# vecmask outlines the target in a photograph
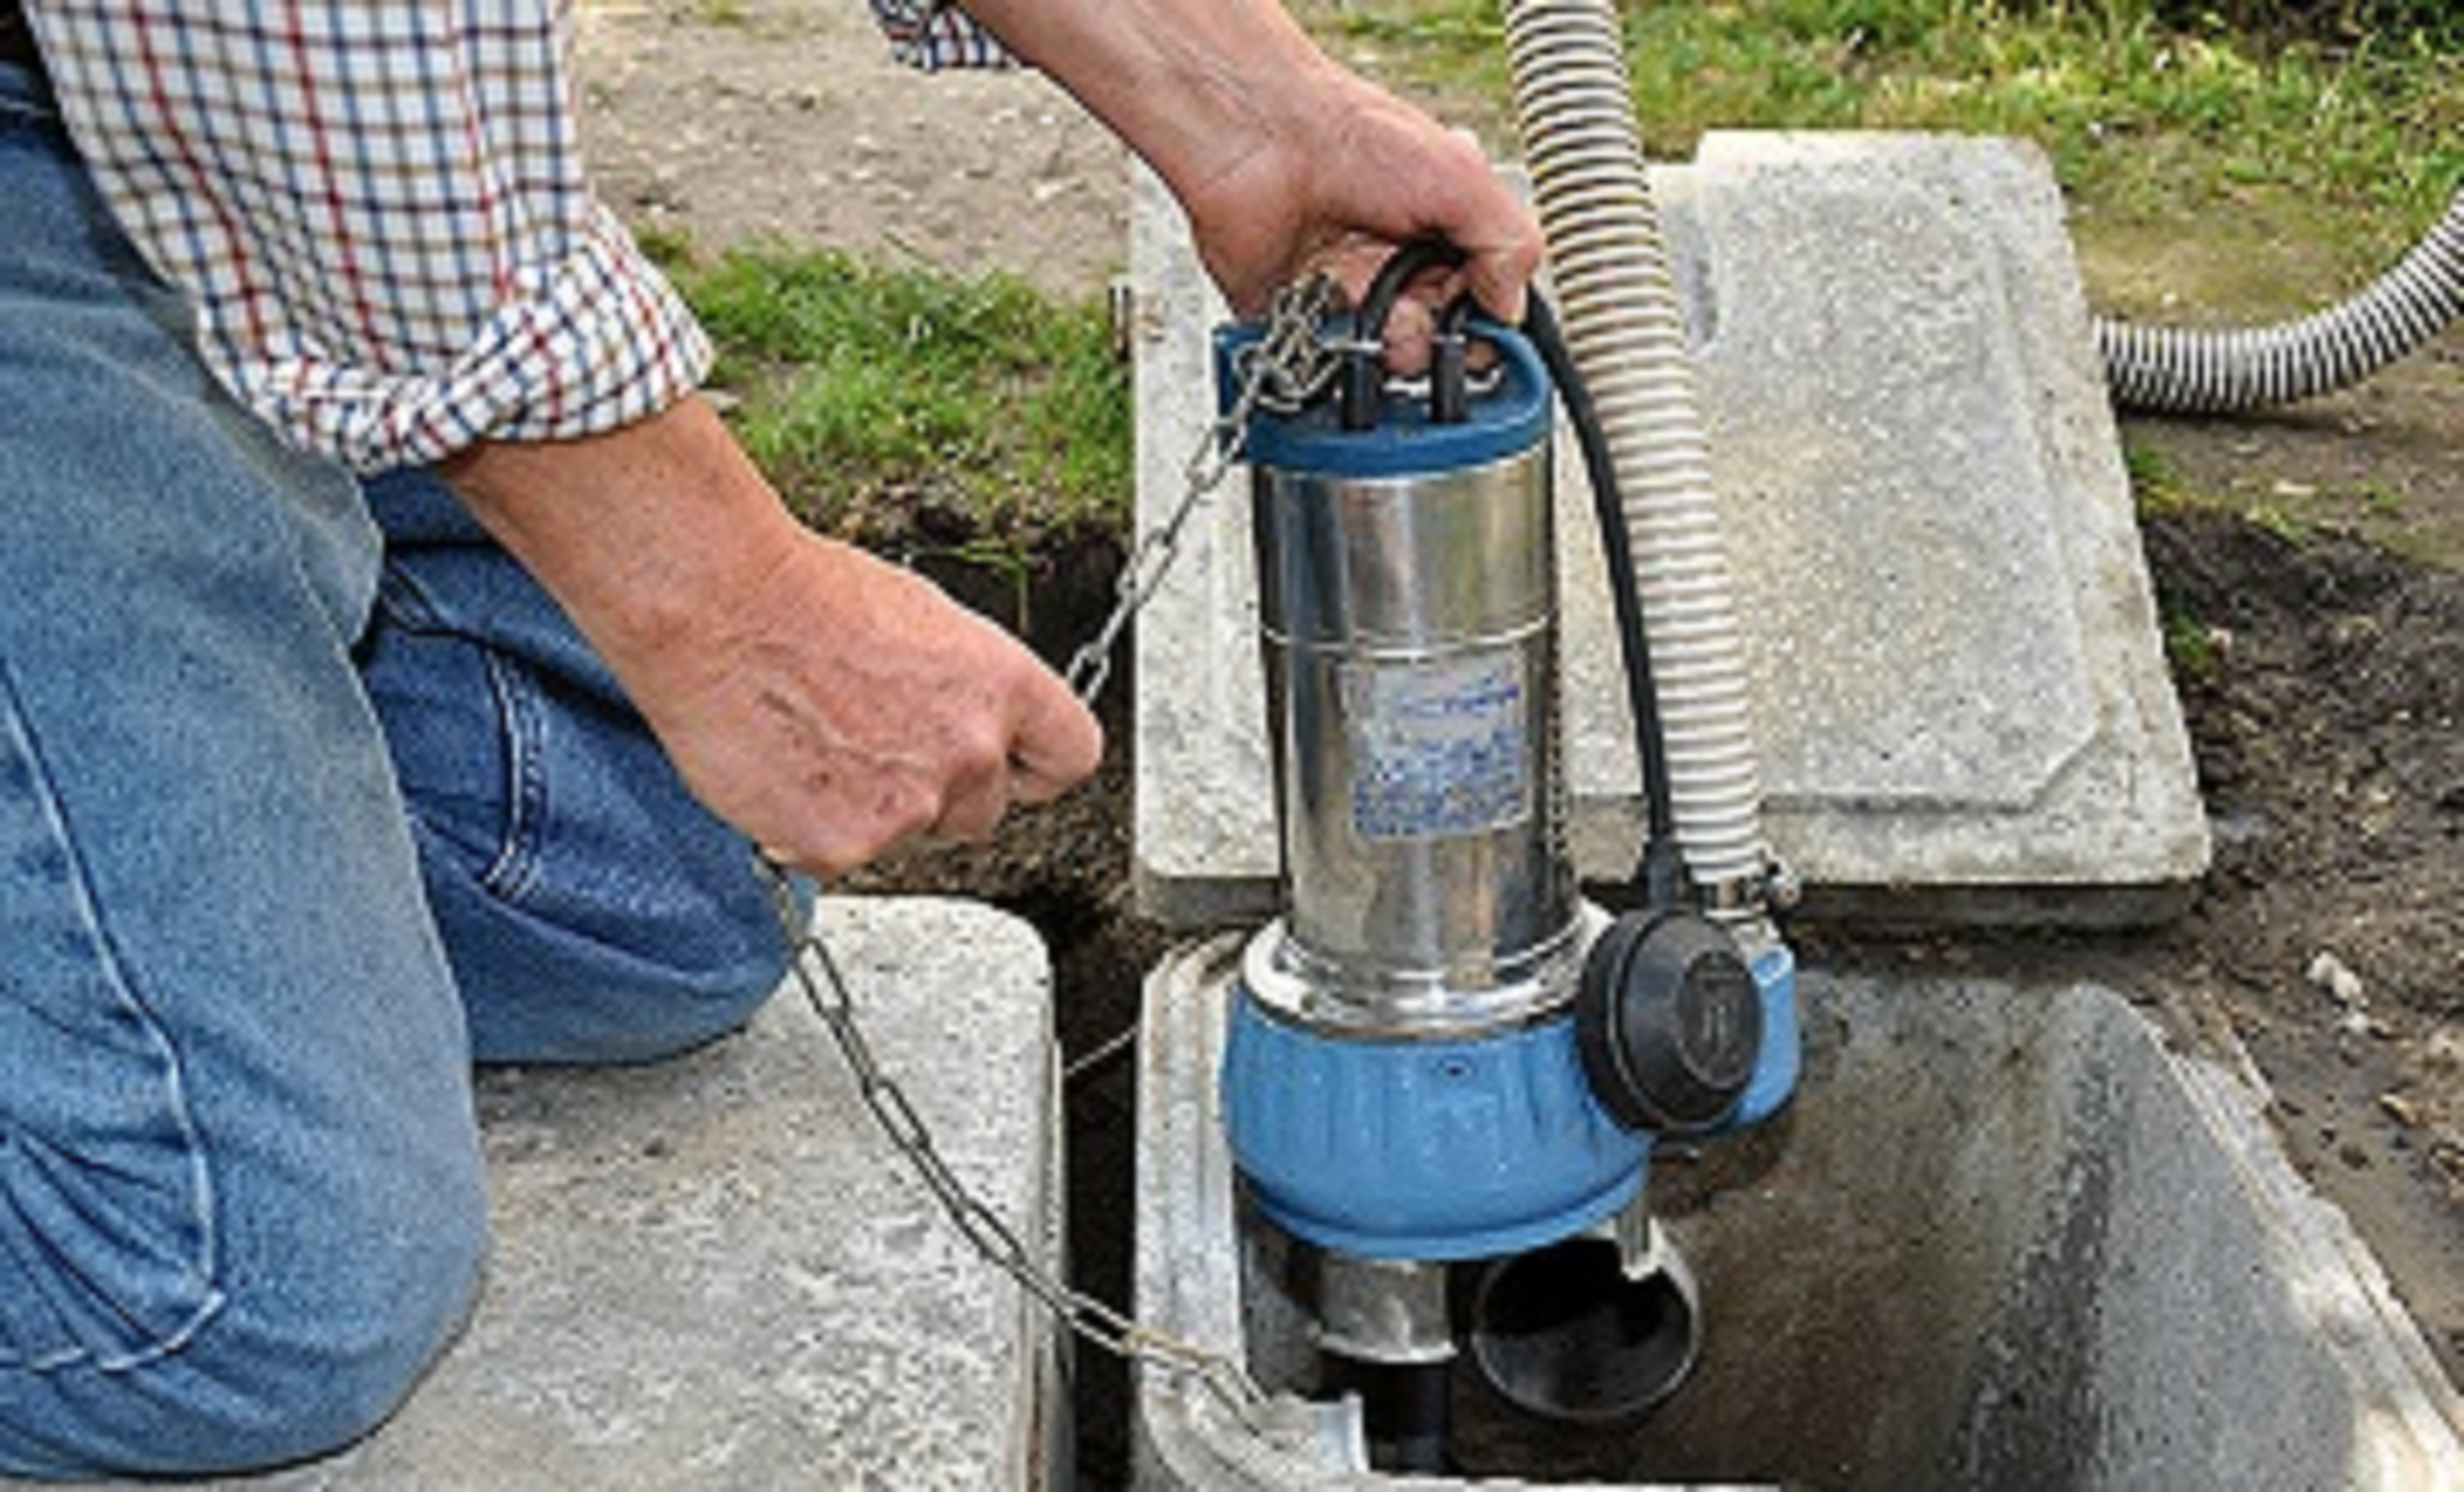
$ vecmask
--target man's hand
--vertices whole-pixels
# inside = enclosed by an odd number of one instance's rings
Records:
[[[1387,251],[1416,237],[1445,237],[1466,252],[1463,268],[1417,289],[1422,305],[1437,304],[1467,288],[1491,314],[1509,322],[1521,320],[1524,289],[1539,264],[1543,240],[1536,219],[1474,144],[1417,109],[1338,66],[1316,48],[1273,0],[967,0],[967,10],[1019,55],[1061,82],[1163,176],[1190,216],[1201,258],[1237,313],[1256,315],[1275,289],[1313,269],[1327,268],[1357,296]],[[1414,323],[1407,319],[1395,329],[1408,339]]]
[[[841,544],[801,533],[742,596],[721,600],[682,646],[660,647],[636,661],[647,714],[696,791],[780,861],[825,875],[851,869],[910,836],[973,840],[989,835],[1013,804],[1047,801],[1092,771],[1100,759],[1101,733],[1065,685],[1003,630],[954,604],[927,580]]]
[[[1048,800],[1091,772],[1101,759],[1101,731],[1063,682],[1006,631],[952,602],[927,580],[799,526],[705,403],[697,399],[609,435],[563,443],[484,445],[450,463],[444,474],[495,535],[539,578],[605,657],[698,797],[783,863],[828,877],[854,868],[912,835],[975,839],[989,833],[1013,804]]]
[[[1237,313],[1254,316],[1276,289],[1311,269],[1329,268],[1355,297],[1393,248],[1417,237],[1443,236],[1465,252],[1464,266],[1441,287],[1447,296],[1464,288],[1502,322],[1520,321],[1525,288],[1541,259],[1541,237],[1535,220],[1469,138],[1443,128],[1421,111],[1328,64],[1286,83],[1292,93],[1289,112],[1176,187],[1203,261]]]

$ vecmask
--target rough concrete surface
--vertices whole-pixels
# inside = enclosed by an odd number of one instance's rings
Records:
[[[822,1022],[790,984],[747,1033],[673,1063],[621,1070],[495,1072],[479,1092],[498,1230],[483,1301],[467,1333],[399,1415],[367,1442],[330,1460],[238,1484],[278,1492],[490,1488],[865,1488],[966,1491],[1063,1484],[1066,1402],[1051,1322],[969,1248],[867,1112]],[[1058,1131],[1046,951],[1028,924],[957,900],[825,900],[818,922],[857,999],[862,1027],[886,1070],[906,1088],[952,1170],[1050,1264],[1059,1254]]]
[[[1744,624],[1770,842],[1819,901],[1849,908],[2069,922],[2146,919],[2176,910],[2208,859],[2207,827],[2160,642],[2126,480],[2053,183],[2040,155],[2013,141],[1915,136],[1712,134],[1694,164],[1654,174],[1696,350],[1718,501]],[[1276,860],[1244,479],[1236,474],[1193,525],[1179,567],[1141,629],[1139,862],[1141,895],[1159,916],[1195,924],[1270,906]],[[1562,439],[1557,462],[1572,845],[1586,875],[1630,872],[1641,815],[1604,577],[1578,464]],[[1203,339],[1219,316],[1168,201],[1149,185],[1133,211],[1141,522],[1158,525],[1183,491],[1182,464],[1209,414]]]
[[[2438,1489],[2464,1488],[2464,1409],[2343,1217],[2301,1186],[2270,1133],[2253,1073],[2169,1052],[2150,1023],[2108,989],[2057,977],[1879,979],[1813,973],[1805,982],[1808,1069],[1794,1107],[1754,1132],[1659,1151],[1650,1196],[1704,1289],[1705,1351],[1690,1383],[1639,1427],[1579,1431],[1523,1420],[1473,1391],[1455,1394],[1457,1479],[1399,1479],[1387,1485],[1731,1485]],[[1262,1366],[1295,1361],[1292,1345],[1260,1338],[1300,1315],[1238,1269],[1236,1193],[1213,1096],[1237,937],[1182,949],[1148,982],[1141,1078],[1138,1309],[1156,1327]],[[1344,1436],[1288,1434],[1293,1418],[1244,1425],[1200,1390],[1149,1370],[1139,1388],[1140,1485],[1275,1490],[1357,1485],[1324,1451]]]

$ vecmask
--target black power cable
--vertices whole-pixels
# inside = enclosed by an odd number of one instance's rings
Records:
[[[1656,686],[1641,605],[1631,536],[1624,519],[1622,496],[1605,437],[1587,387],[1574,364],[1551,303],[1536,288],[1528,291],[1523,327],[1547,368],[1578,439],[1607,567],[1630,709],[1635,726],[1647,811],[1646,836],[1635,880],[1647,907],[1691,905],[1693,887],[1677,838],[1664,733],[1656,703]]]

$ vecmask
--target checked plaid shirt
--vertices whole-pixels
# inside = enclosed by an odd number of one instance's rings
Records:
[[[367,472],[437,460],[483,438],[550,439],[604,431],[653,413],[688,392],[706,372],[711,349],[689,311],[590,190],[576,140],[572,0],[27,0],[26,7],[66,121],[107,202],[156,269],[192,298],[202,350],[226,384],[293,441]],[[871,0],[896,55],[918,67],[997,64],[1003,53],[947,0]]]

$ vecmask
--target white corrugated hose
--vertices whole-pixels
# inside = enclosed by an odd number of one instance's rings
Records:
[[[1506,0],[1504,25],[1526,159],[1533,179],[1569,351],[1595,404],[1621,491],[1666,744],[1674,822],[1686,863],[1713,913],[1758,910],[1770,858],[1761,834],[1758,761],[1751,727],[1749,683],[1682,312],[1646,175],[1616,13],[1610,0]]]

